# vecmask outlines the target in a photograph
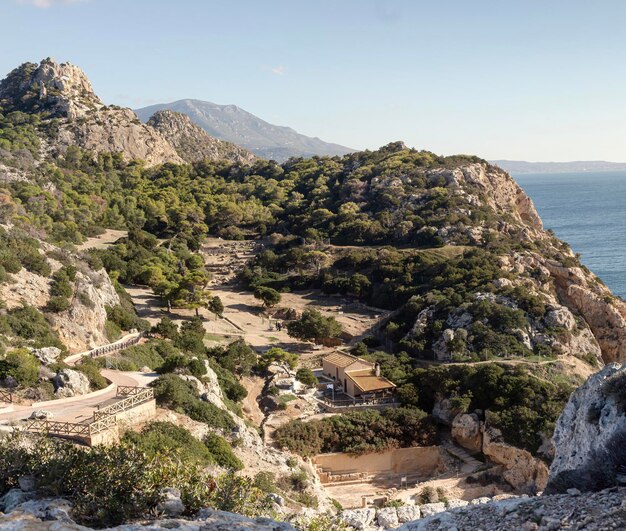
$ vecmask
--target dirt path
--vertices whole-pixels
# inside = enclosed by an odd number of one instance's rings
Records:
[[[244,377],[240,382],[247,390],[248,394],[244,399],[242,403],[242,409],[247,420],[256,426],[261,426],[265,416],[260,408],[257,400],[260,396],[266,383],[264,378],[257,377]]]
[[[129,231],[124,230],[106,229],[105,232],[98,236],[89,238],[83,243],[76,247],[80,250],[95,249],[105,249],[113,244],[118,240],[127,236]]]

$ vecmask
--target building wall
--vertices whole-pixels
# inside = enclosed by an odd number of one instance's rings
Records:
[[[319,475],[322,483],[329,481],[331,476],[349,473],[365,473],[369,475],[397,474],[402,475],[419,475],[425,477],[430,477],[437,473],[444,470],[445,466],[438,446],[430,446],[428,447],[420,447],[402,448],[356,456],[344,453],[319,454],[313,458],[313,463],[325,471]]]

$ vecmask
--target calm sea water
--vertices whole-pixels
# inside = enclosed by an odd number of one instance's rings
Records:
[[[531,198],[544,223],[544,227],[553,229],[557,236],[568,243],[574,251],[580,253],[582,262],[603,280],[616,295],[626,298],[626,172],[604,172],[600,173],[536,174],[513,175],[515,179]]]

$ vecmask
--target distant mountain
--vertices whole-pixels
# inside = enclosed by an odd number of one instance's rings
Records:
[[[341,145],[325,142],[318,138],[305,136],[288,127],[273,125],[234,105],[221,105],[199,100],[185,99],[170,103],[154,105],[134,110],[143,122],[147,122],[154,113],[161,110],[170,110],[185,114],[212,136],[244,147],[260,157],[281,162],[293,156],[330,156],[347,154],[356,150]]]
[[[508,172],[514,174],[539,173],[563,173],[617,171],[626,171],[626,163],[620,163],[604,161],[583,161],[561,162],[535,162],[504,160],[492,160],[491,163],[498,166]]]

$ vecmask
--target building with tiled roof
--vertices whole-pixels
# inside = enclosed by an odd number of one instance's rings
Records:
[[[339,352],[335,352],[322,359],[323,374],[340,384],[344,394],[352,398],[378,397],[392,394],[396,386],[389,380],[380,375],[380,369],[378,364],[374,364],[352,355]]]

